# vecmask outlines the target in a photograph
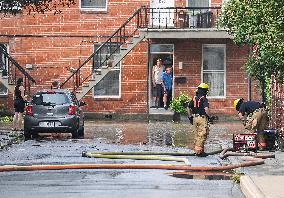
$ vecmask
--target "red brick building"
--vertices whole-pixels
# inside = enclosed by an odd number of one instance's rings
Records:
[[[258,96],[253,86],[249,86],[249,81],[242,67],[246,60],[249,48],[245,47],[240,48],[233,43],[229,34],[217,24],[217,19],[221,11],[222,0],[130,0],[78,0],[69,8],[62,8],[62,14],[47,13],[30,15],[25,13],[14,16],[5,16],[0,19],[0,43],[6,47],[9,54],[35,79],[36,83],[31,86],[31,92],[44,88],[50,88],[51,82],[55,80],[63,83],[63,88],[76,88],[79,97],[86,102],[85,111],[102,114],[136,114],[147,115],[152,112],[150,108],[152,104],[151,87],[151,73],[153,65],[159,57],[165,64],[173,66],[174,82],[173,88],[175,97],[181,92],[185,92],[192,96],[198,85],[203,81],[209,84],[210,88],[209,102],[214,113],[230,114],[235,113],[232,104],[233,100],[240,97],[253,99]],[[12,94],[2,84],[0,103],[12,109]],[[70,77],[76,69],[75,75]]]

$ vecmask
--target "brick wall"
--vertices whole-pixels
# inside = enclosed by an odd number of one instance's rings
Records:
[[[271,110],[270,108],[271,114],[270,127],[276,129],[278,129],[283,135],[284,133],[284,84],[282,84],[276,81],[277,80],[273,77],[272,76],[271,87]]]
[[[201,82],[202,48],[202,44],[226,44],[226,97],[223,99],[210,99],[210,107],[214,113],[231,114],[237,113],[233,107],[233,101],[238,98],[244,98],[246,101],[248,98],[248,80],[244,70],[243,71],[243,66],[246,60],[248,51],[248,47],[239,47],[234,44],[231,40],[227,39],[178,39],[174,40],[169,40],[165,41],[161,40],[155,40],[156,43],[175,43],[174,62],[174,73],[176,78],[181,76],[186,77],[186,84],[174,84],[175,91],[174,95],[177,95],[181,92],[185,92],[192,96],[194,95],[196,88]],[[252,89],[253,96],[252,100],[258,100],[258,95],[259,95],[256,91],[256,82],[253,82]],[[178,67],[179,62],[183,62],[183,68],[181,71]]]
[[[56,15],[52,12],[47,12],[44,14],[37,14],[29,16],[25,13],[21,15],[4,17],[0,19],[0,42],[8,43],[10,54],[22,65],[29,64],[33,64],[33,69],[28,72],[36,79],[37,85],[32,87],[32,91],[44,88],[49,88],[52,81],[57,80],[61,82],[70,74],[67,68],[71,67],[75,68],[93,52],[93,47],[94,43],[103,42],[110,35],[130,16],[142,5],[149,5],[150,0],[108,0],[108,12],[84,12],[79,9],[79,0],[76,5],[72,5],[71,8],[62,8],[62,14]],[[237,48],[230,40],[219,39],[201,40],[197,39],[181,40],[170,41],[175,44],[175,52],[174,57],[176,75],[184,75],[188,77],[188,81],[186,85],[176,85],[175,95],[181,91],[188,91],[191,96],[200,81],[201,76],[200,72],[202,43],[227,43],[227,95],[226,99],[212,100],[210,105],[215,112],[224,113],[233,113],[232,102],[235,98],[242,97],[247,98],[247,80],[244,72],[242,66],[246,58],[247,48]],[[121,98],[117,99],[94,99],[90,91],[84,99],[88,104],[84,109],[91,112],[116,113],[146,113],[148,108],[147,106],[148,98],[148,85],[147,42],[140,42],[130,54],[126,56],[122,63],[121,78]],[[0,102],[6,104],[12,109],[12,96],[10,93],[9,98],[0,98]],[[186,6],[186,0],[176,0],[176,6]],[[184,62],[184,69],[180,72],[177,65],[179,61]],[[221,0],[212,0],[212,5],[216,6],[221,4]],[[90,71],[91,64],[90,62],[83,72],[86,74]],[[161,43],[165,41],[158,41]]]
[[[80,62],[82,63],[93,51],[93,44],[103,42],[137,10],[142,5],[149,5],[149,0],[108,0],[108,12],[89,12],[79,10],[79,0],[77,0],[75,5],[73,5],[69,8],[61,8],[62,14],[56,15],[52,12],[47,12],[43,14],[37,14],[30,16],[25,13],[17,16],[8,16],[0,19],[0,42],[9,43],[9,53],[23,66],[27,64],[33,64],[33,69],[28,72],[37,80],[37,84],[31,88],[33,92],[39,89],[50,87],[52,81],[56,80],[63,82],[71,73],[66,69],[70,67],[77,68]],[[116,111],[127,112],[133,112],[134,107],[139,112],[146,112],[146,88],[145,84],[147,71],[146,67],[147,63],[145,44],[141,43],[122,63],[122,95],[121,99],[94,100],[90,92],[85,99],[88,104],[85,108],[88,111],[112,112]],[[83,72],[86,73],[90,72],[91,65],[91,61]],[[7,97],[0,99],[0,102],[7,103]],[[12,109],[12,103],[7,105]],[[138,67],[139,63],[143,65]]]

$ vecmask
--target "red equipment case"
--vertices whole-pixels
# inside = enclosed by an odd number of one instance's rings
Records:
[[[246,150],[257,150],[257,138],[256,134],[234,134],[233,137],[233,148],[235,151]]]

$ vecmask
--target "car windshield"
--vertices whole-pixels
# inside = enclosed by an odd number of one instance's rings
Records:
[[[59,105],[69,103],[69,101],[68,96],[64,93],[39,93],[34,96],[32,100],[32,103],[38,105]]]

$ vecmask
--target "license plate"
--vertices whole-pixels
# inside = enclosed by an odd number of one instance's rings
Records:
[[[60,122],[40,122],[39,125],[41,127],[56,127],[60,126]]]

